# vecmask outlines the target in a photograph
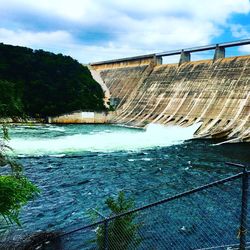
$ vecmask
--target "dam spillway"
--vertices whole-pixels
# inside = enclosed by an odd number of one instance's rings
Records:
[[[250,141],[249,117],[250,111],[250,56],[238,56],[240,57],[221,58],[214,60],[206,60],[191,62],[184,62],[180,64],[158,64],[154,57],[144,58],[125,62],[121,61],[110,63],[91,64],[93,68],[98,72],[108,88],[111,96],[111,101],[116,107],[116,115],[112,118],[111,122],[129,126],[144,127],[151,123],[157,123],[167,125],[171,125],[188,126],[198,122],[202,122],[201,127],[195,132],[195,137],[200,138],[222,138],[226,141]]]

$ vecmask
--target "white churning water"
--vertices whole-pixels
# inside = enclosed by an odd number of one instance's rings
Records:
[[[156,124],[151,124],[145,129],[147,130],[122,128],[121,130],[113,129],[116,126],[107,125],[105,129],[97,131],[93,129],[88,131],[88,133],[83,133],[75,131],[75,133],[70,135],[66,133],[60,136],[55,137],[53,134],[45,138],[43,137],[39,137],[39,133],[35,133],[35,135],[26,137],[24,138],[16,136],[8,143],[13,148],[15,153],[21,155],[59,155],[68,153],[89,151],[96,152],[112,152],[124,150],[127,151],[135,151],[157,147],[163,147],[181,143],[185,140],[192,139],[194,133],[200,125],[200,123],[186,128],[183,128],[175,126],[168,126],[168,127]],[[67,125],[62,128],[58,127],[58,129],[67,132]],[[56,131],[57,129],[53,127],[52,129],[48,128],[48,133],[53,133],[49,131]]]

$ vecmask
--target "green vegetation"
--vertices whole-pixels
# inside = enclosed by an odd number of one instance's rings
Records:
[[[8,224],[15,223],[20,225],[19,216],[20,209],[32,198],[39,193],[38,188],[31,183],[22,173],[22,166],[16,162],[13,158],[7,156],[5,151],[10,150],[6,144],[6,141],[8,138],[7,130],[5,126],[3,126],[3,139],[0,139],[0,167],[8,167],[10,171],[7,171],[5,175],[0,175],[0,215],[4,220],[0,220],[0,233],[6,227],[6,223]]]
[[[56,115],[77,110],[96,111],[105,110],[103,99],[104,95],[100,86],[93,79],[89,70],[75,60],[68,56],[58,55],[40,50],[34,50],[24,47],[5,45],[0,42],[0,118],[5,114],[8,116],[19,116],[21,112],[32,117],[45,117],[51,115]]]
[[[8,176],[0,176],[0,213],[4,218],[7,223],[15,223],[19,225],[20,225],[19,217],[19,213],[22,206],[26,204],[31,198],[35,195],[33,194],[38,192],[37,188],[25,177],[21,175],[17,176],[18,175],[10,175]]]
[[[11,116],[21,116],[23,107],[22,103],[20,99],[17,95],[15,88],[15,84],[7,81],[5,80],[1,80],[0,78],[0,117],[6,116],[10,117]]]
[[[134,222],[135,217],[135,213],[129,214],[115,219],[108,222],[108,240],[107,244],[109,249],[123,250],[130,249],[131,243],[133,247],[138,246],[141,242],[140,238],[138,234],[139,225]],[[111,216],[120,214],[128,211],[134,208],[134,201],[131,199],[126,199],[124,192],[120,192],[116,200],[113,198],[108,198],[105,203],[111,211]],[[104,245],[105,243],[105,229],[104,225],[100,225],[97,231],[97,244],[99,249],[105,249]]]

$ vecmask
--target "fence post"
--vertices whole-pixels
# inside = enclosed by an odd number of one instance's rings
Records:
[[[244,168],[242,178],[242,201],[241,210],[240,227],[239,231],[240,243],[240,250],[245,250],[246,248],[246,242],[247,224],[247,215],[248,197],[248,173],[246,170],[246,168]]]
[[[106,219],[104,222],[104,250],[108,250],[108,222]]]

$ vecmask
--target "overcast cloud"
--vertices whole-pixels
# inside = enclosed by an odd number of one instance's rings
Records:
[[[213,43],[249,38],[250,2],[246,0],[158,0],[151,1],[139,0],[76,0],[67,1],[63,0],[45,0],[41,1],[27,0],[0,0],[1,21],[0,26],[0,41],[7,44],[20,45],[70,55],[83,63],[155,52],[163,51]],[[239,52],[250,51],[249,47],[240,48]]]

